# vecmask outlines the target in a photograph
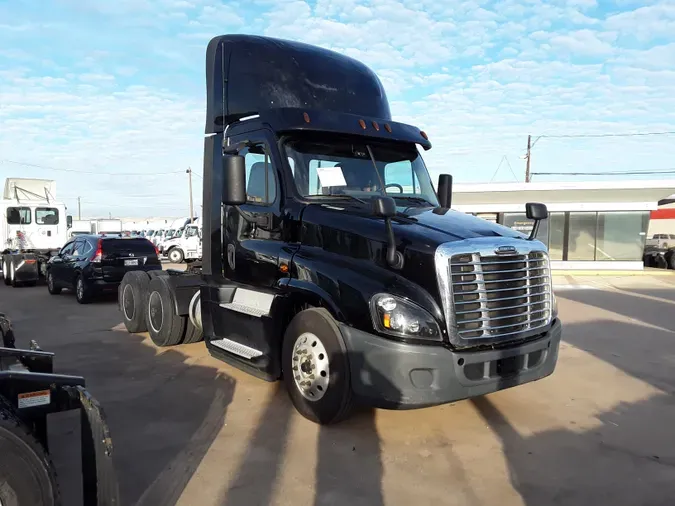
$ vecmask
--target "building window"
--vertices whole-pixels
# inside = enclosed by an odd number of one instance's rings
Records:
[[[532,230],[534,222],[528,219],[527,218],[525,213],[505,213],[503,220],[503,225],[523,233],[529,236]],[[549,226],[548,219],[540,221],[539,229],[535,238],[548,246],[548,241]]]
[[[596,261],[640,261],[642,257],[647,229],[649,222],[649,212],[599,212],[597,222],[597,234]]]
[[[53,208],[37,207],[35,213],[36,223],[42,225],[50,224],[54,224],[54,225],[59,223],[59,213],[57,208]]]
[[[553,260],[559,261],[563,260],[564,238],[565,214],[561,212],[559,213],[551,213],[548,220],[549,224],[549,244],[548,244],[550,259]]]
[[[567,260],[574,261],[595,261],[597,212],[571,212],[569,215],[569,229],[568,252]]]
[[[7,224],[13,225],[26,224],[31,224],[31,209],[27,207],[8,207],[6,216]]]

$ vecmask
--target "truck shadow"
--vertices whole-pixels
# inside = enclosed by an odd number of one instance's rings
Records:
[[[670,504],[675,493],[675,441],[671,430],[675,423],[675,404],[671,395],[656,391],[647,392],[644,397],[634,402],[621,401],[622,392],[607,385],[608,396],[613,394],[617,401],[610,409],[595,414],[593,418],[577,422],[571,408],[569,418],[558,420],[559,428],[532,433],[528,427],[519,428],[509,422],[505,414],[496,407],[500,393],[471,400],[479,413],[501,442],[512,485],[528,506],[547,504],[578,506],[604,504],[629,505]],[[593,321],[589,324],[567,324],[564,330],[564,338],[569,341],[577,336],[590,337],[593,330],[607,323],[615,325],[608,328],[606,334],[618,341],[621,336],[641,336],[662,332],[627,323]],[[634,367],[622,368],[627,363],[607,360],[613,365],[642,380],[649,379],[649,375],[640,373]],[[613,356],[611,348],[593,353],[600,358]],[[577,423],[587,425],[583,429],[575,427]],[[649,364],[638,360],[643,367],[649,368]]]
[[[641,297],[624,292],[604,292],[600,295],[593,291],[567,291],[557,295],[561,299],[566,299],[613,312],[644,323],[643,326],[610,319],[596,320],[587,324],[565,324],[563,340],[587,352],[635,377],[669,393],[675,393],[675,377],[672,373],[672,364],[666,357],[675,355],[675,325],[672,318],[675,304]],[[650,290],[648,294],[666,299],[672,296],[672,290],[662,293]],[[598,328],[602,328],[602,332],[597,332]]]
[[[316,441],[316,467],[313,473],[311,469],[303,469],[303,476],[293,476],[301,482],[307,480],[307,487],[312,487],[311,477],[314,477],[314,506],[341,504],[353,506],[382,506],[384,502],[382,492],[382,478],[381,445],[375,422],[375,410],[356,405],[348,419],[338,424],[318,427],[318,437]],[[219,503],[225,506],[253,505],[265,506],[273,503],[275,489],[281,473],[281,467],[288,442],[288,433],[292,417],[296,417],[299,423],[313,423],[300,418],[287,395],[283,382],[279,382],[275,393],[270,398],[229,489],[224,492]],[[309,435],[305,443],[307,452],[315,448],[315,441]],[[349,359],[358,361],[362,358],[350,355]],[[381,376],[375,384],[387,381]]]
[[[198,364],[201,357],[188,363],[187,357],[174,349],[158,350],[138,335],[112,331],[100,332],[90,335],[91,340],[60,345],[57,354],[59,372],[84,376],[89,390],[103,406],[112,433],[114,449],[113,460],[118,476],[122,505],[174,506],[222,427],[235,387],[235,380],[214,368]],[[79,505],[80,469],[73,469],[72,462],[78,462],[79,448],[70,447],[78,433],[71,420],[55,420],[50,429],[50,440],[54,442],[52,449],[61,478],[65,505]],[[64,464],[60,470],[59,461]]]

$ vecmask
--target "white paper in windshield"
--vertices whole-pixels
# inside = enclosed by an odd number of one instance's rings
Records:
[[[347,186],[347,184],[342,171],[341,167],[318,167],[316,170],[322,187],[341,186]]]

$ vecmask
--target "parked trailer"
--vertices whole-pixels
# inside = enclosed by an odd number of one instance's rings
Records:
[[[549,258],[545,245],[534,239],[540,222],[549,216],[545,205],[530,203],[523,206],[534,227],[529,235],[450,209],[452,177],[440,175],[436,193],[418,148],[431,149],[427,135],[418,128],[392,121],[385,92],[377,76],[361,62],[327,50],[289,41],[242,35],[214,37],[206,50],[207,108],[204,165],[201,272],[127,273],[120,286],[119,303],[129,332],[147,331],[156,345],[167,346],[204,338],[208,351],[214,356],[268,381],[283,380],[294,405],[304,417],[321,424],[335,423],[348,416],[353,401],[379,407],[405,409],[442,404],[490,393],[544,378],[555,370],[562,329],[553,292]]]
[[[84,378],[54,373],[53,368],[54,355],[41,350],[35,341],[30,341],[30,349],[16,349],[11,321],[0,312],[0,330],[3,338],[0,344],[0,463],[0,505],[25,505],[58,506],[62,504],[54,467],[50,458],[47,431],[47,414],[76,410],[80,412],[82,483],[82,505],[87,506],[116,506],[120,504],[118,485],[112,462],[113,448],[111,436],[102,408],[93,396],[87,391]]]
[[[55,182],[51,180],[16,178],[7,178],[3,198],[0,202],[1,221],[0,228],[0,262],[5,284],[14,286],[27,285],[34,285],[45,275],[47,262],[54,252],[60,249],[68,237],[66,209],[64,204],[55,200]]]

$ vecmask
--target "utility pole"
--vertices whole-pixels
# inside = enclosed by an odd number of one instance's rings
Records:
[[[77,199],[78,205],[78,220],[81,220],[81,199],[78,195]]]
[[[190,167],[186,171],[187,175],[188,173],[189,185],[189,205],[190,219],[190,223],[194,222],[193,204],[192,185],[192,172]]]
[[[531,146],[531,135],[528,135],[527,145],[526,164],[525,182],[528,183],[530,182],[530,168]]]

